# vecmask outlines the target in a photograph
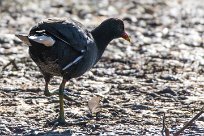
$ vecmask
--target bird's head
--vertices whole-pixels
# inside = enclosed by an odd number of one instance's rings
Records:
[[[109,29],[109,32],[111,32],[113,36],[113,38],[120,38],[120,37],[130,42],[130,38],[126,32],[125,31],[124,26],[124,22],[121,20],[117,18],[110,18],[106,20],[101,24],[105,26],[105,28]]]

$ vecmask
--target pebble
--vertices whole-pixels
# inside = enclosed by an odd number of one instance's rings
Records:
[[[177,95],[175,91],[174,91],[169,87],[164,88],[161,92],[160,90],[158,93],[159,94],[169,94],[175,96]]]
[[[0,135],[11,135],[11,133],[12,133],[8,127],[7,128],[5,124],[0,124]]]

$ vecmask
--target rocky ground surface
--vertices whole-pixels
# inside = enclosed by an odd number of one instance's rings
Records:
[[[0,104],[0,135],[46,135],[50,136],[55,135],[126,135],[161,135],[163,113],[166,114],[166,124],[172,134],[179,130],[182,126],[201,110],[204,104],[204,0],[143,0],[115,0],[91,1],[85,0],[81,1],[77,0],[34,0],[30,1],[24,0],[0,0],[0,7]],[[28,47],[20,42],[13,34],[18,33],[27,33],[31,27],[37,22],[47,17],[70,17],[81,22],[90,29],[97,25],[103,20],[109,17],[118,17],[125,20],[126,31],[131,35],[132,44],[120,39],[112,41],[101,60],[93,69],[77,79],[72,79],[65,88],[70,89],[69,94],[75,101],[69,101],[65,100],[65,113],[67,122],[72,122],[73,125],[65,126],[54,128],[45,124],[56,118],[59,111],[58,98],[57,96],[46,97],[43,95],[44,81],[42,76],[35,64],[30,58],[28,54]],[[185,135],[204,135],[204,115],[202,115],[189,127],[181,134]],[[90,99],[96,95],[102,96],[101,103],[101,111],[95,116],[91,116],[87,104]],[[57,77],[51,80],[50,89],[58,88],[62,78]]]

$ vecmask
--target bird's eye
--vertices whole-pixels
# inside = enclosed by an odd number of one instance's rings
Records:
[[[123,32],[124,31],[124,27],[122,26],[120,26],[119,29],[120,32]]]
[[[120,30],[123,31],[124,29],[124,25],[122,24],[120,24]]]

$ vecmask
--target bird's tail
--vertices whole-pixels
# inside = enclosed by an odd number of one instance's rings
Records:
[[[16,38],[17,37],[26,44],[30,46],[31,46],[31,45],[29,41],[28,35],[22,34],[15,34]]]
[[[33,35],[35,36],[30,36],[23,34],[16,34],[15,36],[17,37],[26,44],[30,46],[31,46],[31,44],[29,40],[39,43],[45,46],[49,47],[54,45],[55,41],[52,37],[45,35],[37,36]]]

